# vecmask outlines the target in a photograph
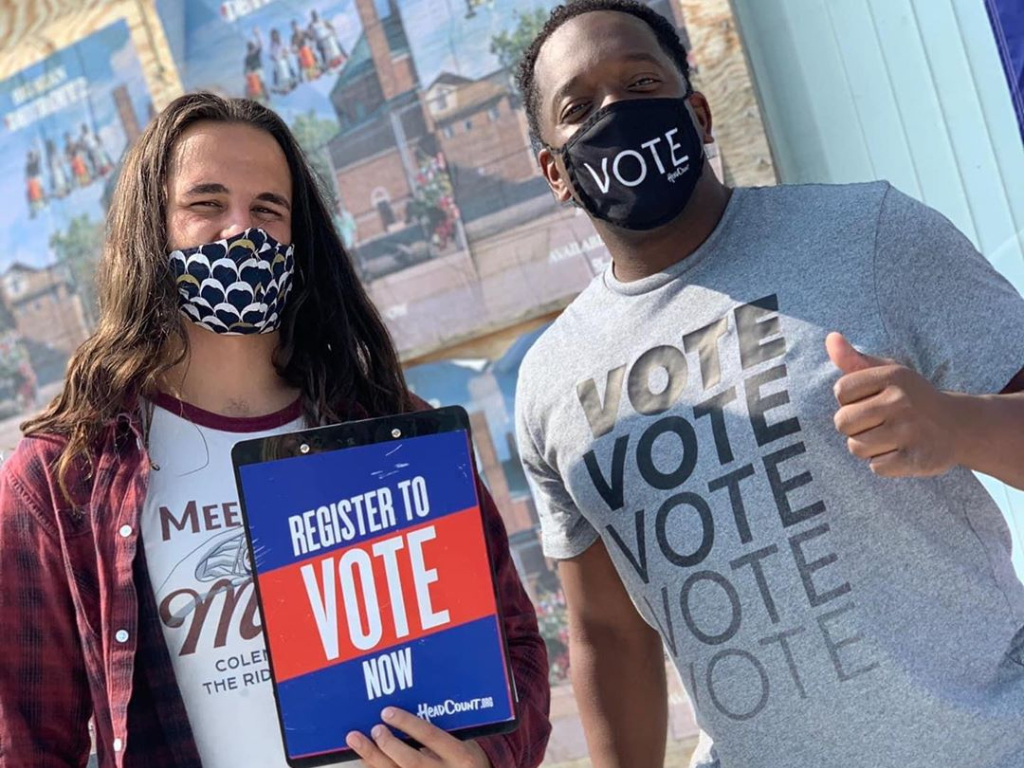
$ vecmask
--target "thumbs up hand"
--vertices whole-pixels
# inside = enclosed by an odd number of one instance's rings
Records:
[[[848,449],[854,456],[866,460],[874,474],[887,477],[934,476],[945,473],[956,464],[955,411],[952,397],[938,390],[916,372],[893,361],[874,357],[859,352],[839,333],[830,333],[826,340],[826,349],[832,362],[842,374],[833,390],[840,406],[834,418],[836,429],[847,437]]]

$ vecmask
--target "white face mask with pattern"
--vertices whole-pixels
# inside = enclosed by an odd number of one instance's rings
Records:
[[[203,245],[172,251],[169,256],[179,294],[180,309],[189,319],[212,332],[231,335],[248,335],[274,332],[280,327],[294,272],[294,246],[279,243],[263,229],[251,228],[232,237]]]

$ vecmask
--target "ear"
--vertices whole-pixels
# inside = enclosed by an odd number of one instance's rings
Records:
[[[712,132],[713,124],[713,120],[711,110],[706,98],[700,91],[696,91],[689,97],[689,102],[693,112],[697,120],[698,131],[702,136],[702,143],[711,143],[715,140]]]
[[[537,157],[543,174],[557,201],[564,204],[572,200],[572,192],[562,159],[551,152],[548,148],[544,147],[539,152]]]

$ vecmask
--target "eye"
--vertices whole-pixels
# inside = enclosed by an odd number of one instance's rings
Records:
[[[579,102],[568,107],[563,113],[561,118],[563,122],[570,122],[583,116],[589,110],[589,103],[585,102]]]
[[[654,77],[650,76],[641,76],[632,82],[630,87],[650,87],[658,84],[662,81]]]
[[[275,216],[279,215],[278,211],[262,206],[258,206],[252,210],[262,216]]]
[[[210,200],[205,200],[192,203],[190,207],[196,207],[215,208],[220,207],[220,203],[218,201]]]

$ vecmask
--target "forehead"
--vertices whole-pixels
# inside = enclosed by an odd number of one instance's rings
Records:
[[[653,30],[645,21],[630,14],[614,11],[595,11],[576,16],[560,26],[541,47],[535,66],[535,81],[539,97],[539,104],[544,105],[556,94],[561,85],[579,76],[598,72],[601,64],[617,61],[636,54],[648,54],[662,59],[665,65],[672,66],[672,62],[662,49]]]
[[[222,183],[229,188],[255,183],[287,192],[291,190],[291,176],[286,157],[274,137],[262,130],[243,124],[199,122],[186,129],[171,152],[170,179],[172,183],[193,183],[198,181]]]

